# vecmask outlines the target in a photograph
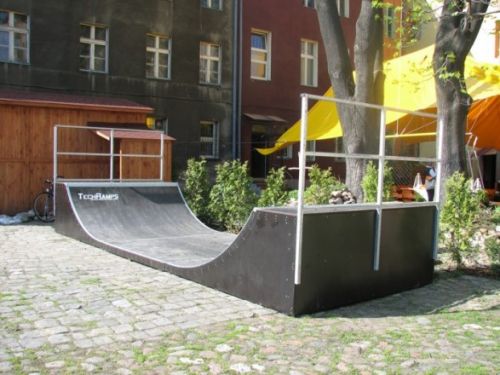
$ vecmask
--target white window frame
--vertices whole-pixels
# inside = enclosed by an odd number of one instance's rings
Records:
[[[384,7],[383,11],[384,21],[384,35],[388,38],[393,39],[395,36],[395,12],[394,7],[390,6],[392,7]]]
[[[315,0],[304,0],[304,6],[310,8],[315,8]]]
[[[90,46],[89,65],[89,69],[84,69],[80,68],[81,71],[93,72],[98,73],[108,73],[109,49],[109,28],[104,25],[81,23],[80,26],[90,27],[90,38],[80,37],[80,44],[89,44]],[[105,58],[104,71],[95,69],[95,63],[96,59],[95,52],[95,45],[105,46]],[[95,34],[96,28],[104,29],[106,33],[105,40],[99,40],[95,39]],[[80,58],[88,56],[79,55]]]
[[[340,16],[345,18],[349,18],[350,9],[349,8],[349,0],[337,0],[337,7],[339,15]]]
[[[8,26],[0,26],[0,31],[7,32],[8,34],[8,56],[7,60],[0,60],[5,62],[21,64],[30,64],[30,18],[27,14],[16,12],[0,9],[3,12],[8,13]],[[15,27],[14,23],[14,19],[15,15],[19,15],[26,16],[26,29]],[[14,43],[16,34],[24,34],[26,37],[26,48],[15,47]],[[17,61],[15,58],[15,49],[26,49],[26,61]]]
[[[251,43],[251,64],[250,71],[251,79],[270,81],[271,79],[271,58],[272,48],[271,44],[272,40],[272,36],[270,32],[261,30],[251,29],[251,39],[254,34],[263,36],[265,39],[266,47],[265,49],[257,48],[252,46],[252,40]],[[265,66],[265,73],[264,77],[256,76],[252,75],[252,64],[260,64]],[[254,51],[257,52],[264,53],[266,57],[264,61],[260,60],[253,59],[252,56]]]
[[[284,160],[291,160],[293,157],[293,144],[289,144],[291,145],[287,145],[286,147],[282,149],[282,153],[281,158]]]
[[[302,86],[315,87],[319,86],[318,85],[318,42],[310,40],[305,39],[301,39],[301,76],[300,80]],[[312,78],[313,82],[308,82],[309,73],[309,69],[312,69],[313,76]],[[307,54],[309,44],[313,46],[313,55]]]
[[[219,44],[207,42],[200,42],[200,67],[199,71],[200,79],[200,83],[204,84],[217,85],[221,85],[221,64],[222,66],[221,57],[222,52],[221,47]],[[210,82],[211,74],[213,70],[212,67],[214,62],[218,62],[217,77],[217,82]],[[201,68],[202,64],[201,61],[206,59],[207,63],[207,68],[205,73],[203,75]],[[211,51],[213,47],[218,47],[218,56],[212,56]],[[202,45],[206,45],[207,54],[202,56]]]
[[[316,150],[316,140],[308,140],[306,143],[306,152],[315,152]],[[311,162],[315,161],[316,159],[316,157],[312,155],[307,155],[306,157],[306,161]]]
[[[147,38],[153,37],[155,46],[151,47],[146,46],[146,51],[154,54],[153,72],[152,76],[148,75],[146,70],[146,78],[163,79],[167,80],[171,79],[171,39],[166,36],[157,34],[146,34]],[[160,76],[159,72],[160,64],[160,55],[167,55],[167,63],[166,67],[167,71],[167,76]],[[160,40],[168,40],[168,45],[167,49],[160,48]],[[146,66],[150,64],[146,64]]]
[[[217,0],[219,1],[219,5],[217,6],[216,7],[214,3],[215,1],[213,0],[201,0],[201,6],[204,8],[218,10],[222,10],[223,6],[223,0]]]
[[[200,157],[206,159],[219,159],[219,123],[216,121],[200,121]],[[201,133],[201,129],[202,125],[212,125],[212,136],[203,136]],[[211,144],[212,154],[203,154],[201,149],[202,149],[201,144]]]

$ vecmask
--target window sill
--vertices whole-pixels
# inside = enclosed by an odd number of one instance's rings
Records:
[[[0,60],[0,63],[5,63],[18,65],[25,66],[30,66],[30,63],[28,62],[19,62],[8,60]]]
[[[85,73],[89,73],[102,74],[104,75],[109,73],[106,71],[100,71],[90,70],[86,70],[80,69],[79,71]]]
[[[221,83],[211,83],[203,82],[199,82],[199,85],[204,86],[217,88],[221,88]]]
[[[168,81],[166,82],[171,81],[171,79],[169,76],[168,78],[154,77],[146,76],[145,78],[149,80],[157,81],[161,81],[163,82]]]
[[[254,81],[265,82],[271,82],[271,79],[270,78],[266,78],[252,77],[251,75],[250,79]]]

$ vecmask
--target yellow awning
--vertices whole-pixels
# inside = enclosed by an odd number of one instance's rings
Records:
[[[384,62],[384,72],[386,76],[384,87],[384,106],[393,107],[413,111],[425,110],[436,113],[436,98],[432,64],[432,58],[434,50],[433,45],[424,49]],[[500,68],[498,64],[482,64],[469,57],[466,61],[465,73],[467,89],[474,101],[480,101],[500,95]],[[319,101],[309,110],[307,140],[321,140],[342,137],[342,131],[334,103]],[[280,136],[272,148],[257,149],[262,155],[268,155],[292,143],[299,142],[300,138],[300,119]],[[405,113],[397,112],[388,112],[386,118],[388,124],[393,123],[405,117]],[[331,87],[324,95],[328,97],[334,96]],[[494,109],[498,114],[498,105],[497,108],[481,109],[489,113]],[[491,118],[483,114],[483,118]],[[490,126],[495,126],[495,121]]]

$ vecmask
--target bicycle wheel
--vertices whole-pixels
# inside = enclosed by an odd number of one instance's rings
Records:
[[[43,192],[38,194],[34,201],[33,205],[33,209],[36,217],[40,220],[44,222],[50,222],[54,221],[53,201],[53,197],[47,192]]]

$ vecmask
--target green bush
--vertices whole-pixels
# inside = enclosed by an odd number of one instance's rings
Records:
[[[321,170],[318,165],[313,165],[308,173],[310,184],[304,192],[304,200],[305,204],[313,205],[328,204],[332,191],[345,189],[345,185],[332,175],[331,168],[325,170]]]
[[[208,221],[209,219],[208,205],[209,201],[210,183],[206,164],[206,160],[201,160],[189,159],[187,163],[187,169],[182,174],[182,179],[184,182],[183,193],[187,203],[194,214],[204,221]]]
[[[446,181],[446,198],[441,211],[440,224],[440,231],[443,246],[451,252],[453,259],[456,263],[457,267],[462,267],[463,256],[477,251],[477,247],[473,246],[470,240],[473,236],[481,211],[481,206],[482,194],[474,193],[471,189],[471,182],[465,178],[462,173],[456,172]]]
[[[210,193],[209,211],[213,223],[220,228],[231,231],[236,232],[240,230],[254,207],[257,200],[257,195],[252,191],[251,187],[252,181],[248,174],[247,162],[242,164],[237,160],[225,162],[216,166],[216,181]]]
[[[364,202],[376,202],[377,198],[378,176],[378,168],[371,160],[367,166],[366,171],[361,183],[363,191],[364,197]],[[384,169],[384,177],[383,196],[383,200],[386,201],[392,200],[392,196],[391,191],[394,181],[392,167],[389,167],[385,162]]]
[[[500,240],[495,236],[491,237],[490,237],[485,240],[485,249],[493,265],[494,264],[499,264],[500,266]]]
[[[272,168],[266,179],[266,188],[261,195],[258,202],[258,206],[262,207],[277,206],[281,206],[285,205],[288,201],[288,193],[286,189],[285,180],[285,167],[277,169]]]
[[[500,207],[496,206],[492,214],[492,222],[496,225],[500,225]]]

